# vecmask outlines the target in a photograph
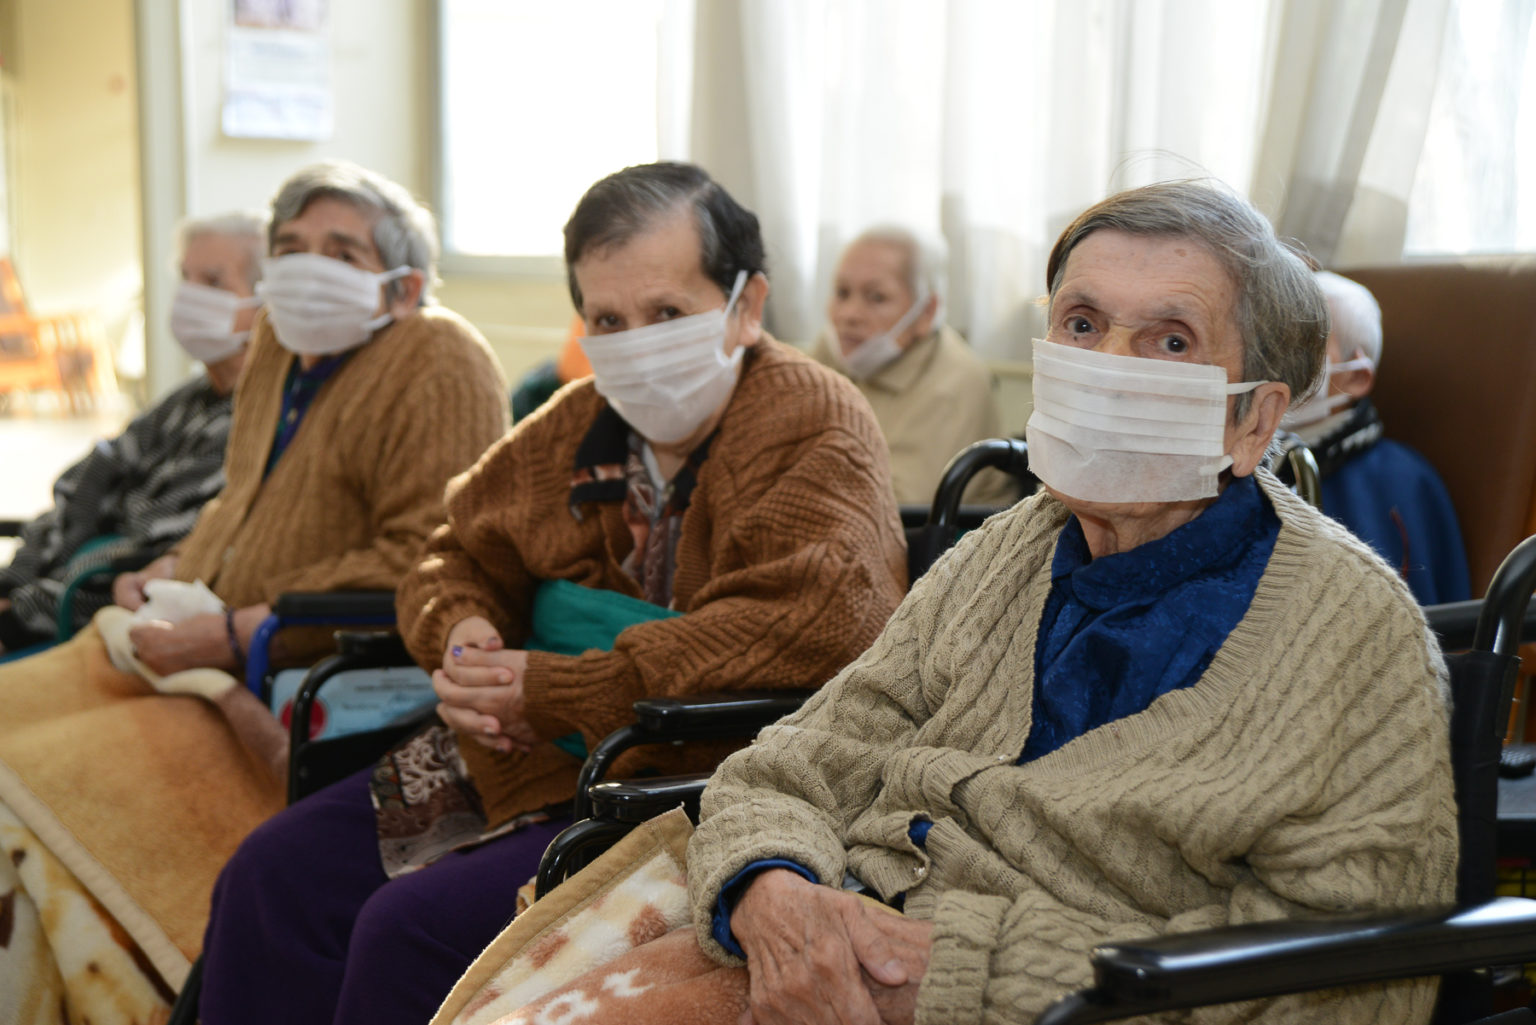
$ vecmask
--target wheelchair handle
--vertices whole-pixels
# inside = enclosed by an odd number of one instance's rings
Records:
[[[954,456],[945,467],[929,515],[929,524],[935,526],[957,528],[962,493],[972,478],[983,468],[995,468],[1022,480],[1032,479],[1028,467],[1028,451],[1026,443],[1022,439],[994,438],[974,442]]]
[[[1536,587],[1536,536],[1531,536],[1517,545],[1501,563],[1489,585],[1473,639],[1473,648],[1514,657],[1520,642],[1520,634],[1533,591]]]

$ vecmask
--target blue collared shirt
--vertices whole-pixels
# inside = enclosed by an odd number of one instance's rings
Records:
[[[270,474],[289,445],[323,384],[341,367],[355,349],[340,354],[323,358],[307,370],[303,369],[298,357],[292,361],[284,383],[282,406],[275,437],[264,472],[264,477]]]

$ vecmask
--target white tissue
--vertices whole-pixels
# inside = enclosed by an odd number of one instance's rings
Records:
[[[135,622],[145,622],[157,620],[176,623],[194,616],[212,613],[222,613],[225,607],[222,601],[200,580],[191,583],[167,579],[153,579],[143,586],[148,600],[134,612],[132,617]]]

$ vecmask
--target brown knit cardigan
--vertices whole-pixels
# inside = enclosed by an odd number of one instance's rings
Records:
[[[622,633],[612,651],[589,651],[578,657],[531,652],[524,684],[529,721],[542,736],[551,739],[579,729],[589,746],[631,720],[631,703],[639,697],[741,689],[818,687],[872,642],[905,592],[905,553],[884,441],[866,402],[849,382],[770,338],[752,349],[697,480],[679,540],[673,590],[679,617],[632,626]],[[577,449],[604,402],[589,379],[570,384],[448,487],[448,523],[433,534],[422,560],[396,592],[400,626],[410,650],[423,667],[440,667],[447,636],[456,622],[478,614],[494,624],[511,647],[524,641],[537,582],[560,579],[640,597],[639,585],[620,565],[633,543],[618,501],[568,506]],[[462,737],[460,746],[491,823],[573,796],[578,761],[548,742],[527,754],[498,754]],[[670,772],[709,767],[722,753],[718,747],[635,751],[615,767],[622,774],[645,764]]]
[[[291,443],[265,481],[265,467],[275,439],[286,375],[296,356],[281,347],[264,315],[255,324],[248,361],[235,394],[224,490],[204,508],[191,534],[178,547],[177,577],[203,580],[232,607],[270,602],[284,592],[392,588],[415,561],[428,534],[443,521],[443,486],[508,430],[509,414],[506,383],[486,342],[470,324],[448,309],[428,306],[389,326],[352,354],[321,387]]]

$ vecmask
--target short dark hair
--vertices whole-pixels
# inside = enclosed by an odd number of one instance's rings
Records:
[[[1051,301],[1061,284],[1068,256],[1083,239],[1097,230],[1109,229],[1143,237],[1187,238],[1204,246],[1227,271],[1237,291],[1236,319],[1242,336],[1244,380],[1282,381],[1290,387],[1293,404],[1310,391],[1322,368],[1329,323],[1328,307],[1300,246],[1278,239],[1270,223],[1248,202],[1213,180],[1198,179],[1157,183],[1115,194],[1089,208],[1062,232],[1048,259],[1047,282]],[[1234,402],[1234,416],[1242,418],[1252,397],[1244,393]]]
[[[564,228],[564,254],[570,293],[577,311],[584,305],[574,271],[575,264],[591,251],[624,244],[685,204],[692,208],[700,240],[701,267],[704,273],[729,295],[739,272],[766,274],[765,251],[758,219],[697,165],[666,161],[628,167],[598,181],[585,192]]]

